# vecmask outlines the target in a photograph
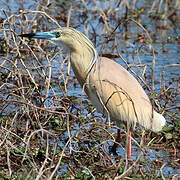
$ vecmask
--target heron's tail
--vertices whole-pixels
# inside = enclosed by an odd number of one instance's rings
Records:
[[[164,117],[160,114],[155,111],[154,112],[153,116],[154,115],[152,122],[152,131],[157,132],[162,130],[162,129],[165,125],[166,121]]]

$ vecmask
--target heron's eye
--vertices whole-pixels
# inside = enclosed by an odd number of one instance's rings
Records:
[[[61,36],[61,32],[56,32],[56,38],[60,37]]]

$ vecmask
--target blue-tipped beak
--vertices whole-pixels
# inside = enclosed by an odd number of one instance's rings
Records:
[[[22,34],[18,36],[25,37],[26,37],[30,39],[31,38],[43,39],[50,40],[53,38],[57,37],[56,36],[53,32],[37,32],[37,33],[23,34]]]

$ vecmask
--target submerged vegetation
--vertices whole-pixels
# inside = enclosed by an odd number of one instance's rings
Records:
[[[149,0],[140,1],[132,0],[109,1],[105,0],[49,1],[28,1],[0,1],[0,110],[0,179],[123,179],[180,179],[180,124],[179,115],[180,107],[178,103],[180,99],[179,93],[180,75],[179,59],[180,53],[179,49],[180,45],[180,2],[176,0]],[[111,58],[120,63],[136,77],[146,91],[153,103],[154,108],[165,116],[167,123],[162,132],[156,133],[144,131],[138,126],[133,133],[132,160],[128,162],[124,154],[126,132],[124,126],[118,127],[97,113],[80,86],[70,69],[69,58],[67,53],[49,43],[42,40],[34,40],[22,39],[18,34],[40,31],[47,31],[60,26],[71,26],[86,34],[95,45],[100,55]],[[110,149],[116,137],[116,132],[119,127],[121,131],[121,139],[116,156],[110,153]]]

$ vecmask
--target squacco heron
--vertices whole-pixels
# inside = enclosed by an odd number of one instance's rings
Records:
[[[64,45],[70,52],[70,59],[71,65],[75,75],[81,86],[84,90],[94,106],[96,107],[97,111],[114,121],[119,125],[123,121],[127,123],[128,127],[134,125],[138,124],[142,126],[147,129],[151,130],[155,132],[161,131],[165,123],[165,118],[154,110],[150,101],[148,97],[142,87],[136,79],[124,68],[121,65],[110,59],[105,57],[99,57],[97,52],[92,42],[82,33],[72,28],[64,27],[47,32],[41,32],[19,35],[22,37],[42,39],[48,40],[58,46]],[[129,133],[127,136],[128,156],[129,160],[131,155],[130,140],[131,131],[129,129]]]

